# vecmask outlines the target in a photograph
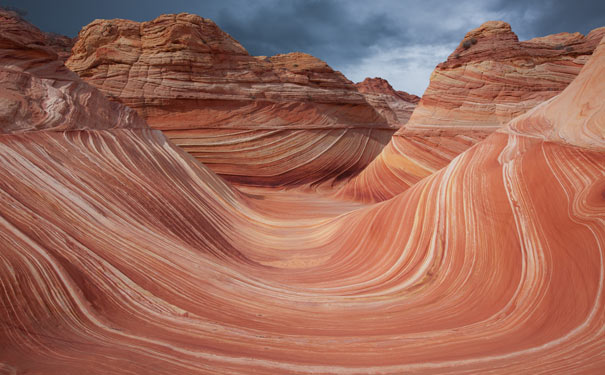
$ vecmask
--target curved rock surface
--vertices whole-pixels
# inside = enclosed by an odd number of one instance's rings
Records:
[[[605,41],[601,44],[578,78],[561,95],[520,117],[454,159],[449,165],[389,201],[363,206],[297,192],[241,193],[155,131],[147,129],[100,129],[0,134],[0,371],[4,373],[85,374],[403,374],[467,374],[471,373],[596,374],[605,372],[605,263],[605,131],[602,120],[605,109]]]
[[[562,33],[520,42],[507,23],[499,21],[491,21],[468,33],[460,44],[447,60],[437,66],[431,77],[430,84],[407,124],[398,131],[379,156],[364,171],[342,188],[339,194],[345,197],[366,201],[380,201],[391,198],[427,176],[444,167],[456,156],[504,125],[513,118],[560,93],[577,75],[605,33],[605,27],[596,29],[585,36],[578,33]]]
[[[368,102],[390,123],[400,127],[406,124],[420,99],[418,96],[401,91],[395,91],[387,81],[381,78],[378,77],[374,78],[367,78],[363,81],[356,84],[358,91],[362,93]]]
[[[189,14],[162,15],[153,21],[140,23],[124,20],[96,20],[82,30],[67,66],[110,98],[137,110],[153,128],[162,130],[172,141],[224,177],[235,182],[257,185],[296,185],[338,180],[359,172],[380,152],[396,128],[385,121],[342,74],[331,69],[325,62],[304,53],[293,53],[268,57],[253,57],[237,42],[210,20]]]

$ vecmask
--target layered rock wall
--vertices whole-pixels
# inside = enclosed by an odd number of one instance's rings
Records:
[[[268,57],[253,57],[237,42],[210,20],[190,14],[162,15],[153,21],[140,23],[124,20],[96,20],[82,30],[67,66],[89,83],[103,91],[112,100],[121,102],[138,111],[153,128],[161,130],[179,146],[229,180],[246,184],[290,186],[340,180],[357,173],[379,153],[397,127],[389,125],[366,101],[351,82],[317,58],[303,53],[293,53]]]
[[[427,176],[444,167],[459,154],[502,127],[513,118],[550,99],[562,91],[578,74],[605,33],[605,28],[597,28],[585,36],[578,33],[562,33],[520,42],[507,23],[499,21],[489,22],[469,32],[446,61],[438,65],[431,76],[430,84],[406,125],[399,129],[378,157],[361,173],[340,190],[339,196],[366,201],[379,201],[391,198]]]
[[[0,37],[0,80],[2,87],[0,94],[0,133],[11,133],[44,130],[62,131],[84,129],[130,128],[147,128],[144,120],[133,110],[118,103],[108,101],[100,91],[83,82],[79,77],[64,66],[55,50],[55,46],[48,36],[30,24],[21,20],[17,15],[11,12],[0,11],[0,22],[2,26]]]
[[[418,96],[401,91],[395,91],[387,81],[381,78],[366,78],[365,80],[356,84],[358,91],[362,93],[366,99],[389,123],[394,124],[400,127],[406,124],[420,99]]]

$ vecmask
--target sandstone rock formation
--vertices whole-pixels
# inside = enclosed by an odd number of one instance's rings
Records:
[[[71,55],[71,50],[75,43],[75,39],[70,38],[66,36],[54,33],[45,33],[46,39],[46,44],[56,52],[60,61],[65,63]]]
[[[520,42],[506,22],[488,22],[468,33],[458,47],[445,62],[438,65],[432,75],[430,84],[407,124],[396,133],[391,141],[380,154],[366,169],[341,190],[340,195],[358,200],[379,201],[393,197],[422,179],[447,165],[452,159],[514,118],[559,93],[574,79],[605,33],[605,28],[597,28],[585,36],[578,33],[562,33]]]
[[[0,82],[2,86],[0,93],[0,133],[11,133],[38,130],[60,130],[122,128],[142,128],[146,126],[143,120],[131,109],[117,103],[109,103],[102,93],[82,81],[79,77],[64,66],[54,49],[49,43],[48,35],[40,31],[30,24],[23,21],[12,12],[0,11],[0,21],[2,29],[0,36]]]
[[[598,374],[604,372],[605,272],[605,129],[603,125],[605,106],[605,44],[603,40],[576,80],[557,97],[523,115],[454,159],[448,166],[386,202],[363,206],[292,191],[260,195],[242,194],[155,131],[143,128],[116,128],[93,119],[94,127],[62,130],[33,121],[18,127],[2,122],[0,126],[17,129],[15,134],[0,134],[0,372],[58,374],[422,374]],[[19,66],[32,66],[41,53],[36,43],[17,44],[10,55],[2,43],[2,59],[17,54],[23,58]],[[55,71],[43,68],[27,71],[40,80],[54,80]],[[61,106],[47,106],[49,122],[66,115]],[[20,93],[26,100],[36,97],[24,88]],[[73,99],[74,106],[98,105]],[[0,35],[5,35],[6,22],[1,22]]]
[[[38,43],[42,44],[49,47],[56,52],[60,61],[65,62],[71,54],[71,49],[74,44],[75,40],[66,36],[50,32],[43,32],[39,30],[24,19],[22,17],[18,10],[13,10],[14,8],[10,7],[0,6],[0,14],[1,20],[23,29],[22,31],[26,33],[33,33]],[[19,34],[16,30],[12,30],[13,37]]]
[[[290,185],[307,184],[345,178],[360,171],[380,152],[396,128],[388,124],[341,73],[334,71],[324,62],[307,54],[295,53],[270,57],[253,57],[237,42],[210,20],[189,14],[162,15],[153,21],[140,23],[124,20],[96,20],[82,30],[67,66],[110,98],[137,110],[153,128],[162,130],[171,140],[224,177],[235,182],[258,185]]]
[[[390,123],[399,126],[406,124],[420,99],[418,96],[401,91],[395,91],[386,79],[378,78],[367,78],[363,81],[356,84],[358,91],[362,93],[368,102]]]

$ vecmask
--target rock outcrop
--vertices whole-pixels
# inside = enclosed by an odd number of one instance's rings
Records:
[[[390,200],[365,207],[291,190],[260,195],[242,194],[154,130],[100,125],[64,131],[37,122],[11,128],[44,129],[0,135],[0,372],[10,374],[320,374],[520,374],[599,374],[605,372],[605,291],[605,130],[602,123],[605,109],[605,41],[600,45],[577,79],[561,95],[539,106],[459,155],[449,165]],[[42,53],[35,43],[14,48],[22,66],[31,66]],[[54,70],[43,68],[27,72],[40,80],[54,80]],[[48,106],[49,122],[66,114],[59,107]],[[24,89],[20,94],[27,99],[36,97]],[[98,104],[74,100],[76,106]],[[3,43],[1,58],[10,58]]]
[[[362,93],[368,102],[390,123],[400,127],[406,124],[420,99],[418,96],[401,91],[395,91],[386,79],[378,78],[367,78],[363,81],[356,84],[358,91]]]
[[[127,128],[145,128],[146,124],[135,111],[120,104],[109,102],[101,92],[85,83],[75,74],[65,67],[59,59],[53,44],[49,42],[48,35],[18,17],[12,12],[0,11],[0,22],[2,29],[0,36],[0,83],[2,87],[0,94],[0,133],[11,133],[41,130],[61,130]]]
[[[499,21],[486,23],[467,34],[456,50],[442,63],[437,66],[431,78],[430,84],[423,96],[423,102],[409,128],[413,129],[430,127],[485,128],[501,127],[512,119],[561,92],[577,75],[605,33],[605,27],[594,30],[586,36],[579,33],[562,33],[520,42],[507,23]]]
[[[75,43],[75,39],[62,35],[54,33],[45,33],[46,39],[46,44],[58,54],[58,58],[61,62],[65,63],[71,55],[71,50]]]
[[[520,42],[507,23],[498,21],[486,23],[468,33],[448,59],[437,66],[431,77],[430,84],[407,124],[399,130],[377,158],[360,174],[340,190],[340,196],[367,201],[379,201],[393,197],[427,176],[446,166],[454,157],[502,127],[513,118],[560,93],[577,75],[605,33],[605,27],[596,29],[585,36],[578,33],[562,33]]]
[[[296,185],[338,180],[359,172],[380,152],[396,128],[388,124],[365,100],[352,83],[321,60],[303,53],[293,53],[268,57],[251,57],[243,46],[224,32],[211,20],[190,14],[162,15],[153,21],[140,23],[124,20],[96,20],[82,30],[67,66],[89,83],[104,92],[110,100],[119,101],[138,111],[153,128],[162,130],[171,140],[224,177],[235,182],[258,185]]]

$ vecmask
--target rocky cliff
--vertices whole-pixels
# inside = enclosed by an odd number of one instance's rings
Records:
[[[89,83],[104,92],[110,100],[121,102],[138,111],[153,128],[162,130],[171,140],[224,177],[235,182],[257,185],[296,185],[338,180],[357,173],[378,154],[396,128],[388,124],[365,100],[352,83],[321,60],[300,52],[270,57],[251,57],[243,46],[224,32],[211,20],[190,14],[162,15],[153,21],[140,23],[124,20],[96,20],[81,31],[67,66]]]
[[[83,82],[79,77],[64,66],[55,49],[56,43],[49,39],[48,34],[42,32],[30,24],[22,20],[14,12],[0,11],[0,22],[2,26],[0,37],[0,80],[2,87],[0,94],[0,133],[11,133],[41,130],[63,130],[123,128],[143,128],[147,126],[135,111],[120,104],[109,102],[100,91]]]
[[[373,201],[378,201],[390,198],[411,186],[423,178],[446,166],[452,159],[493,132],[501,128],[510,120],[560,93],[578,74],[605,33],[605,28],[597,28],[585,36],[578,33],[562,33],[520,42],[507,23],[496,21],[486,23],[468,33],[447,60],[437,66],[431,76],[430,84],[407,124],[399,130],[377,158],[365,170],[343,188],[339,194],[350,198]]]
[[[356,84],[358,91],[362,93],[366,99],[389,123],[394,124],[400,127],[406,124],[420,99],[418,96],[401,91],[395,91],[386,79],[378,78],[367,78],[363,81]]]

